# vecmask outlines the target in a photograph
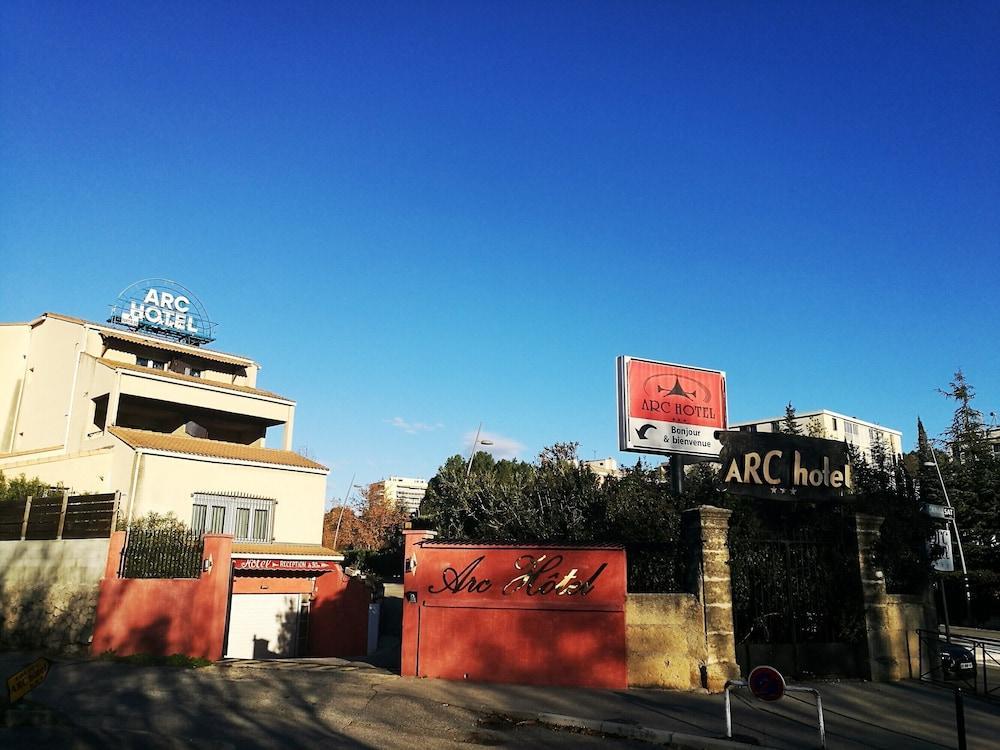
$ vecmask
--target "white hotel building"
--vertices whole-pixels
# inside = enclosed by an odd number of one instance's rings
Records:
[[[8,477],[24,474],[71,488],[74,493],[120,492],[119,517],[171,512],[198,530],[233,534],[235,542],[320,544],[327,467],[292,451],[295,401],[256,387],[260,365],[252,359],[173,340],[141,327],[131,331],[48,312],[30,322],[0,324],[0,470]],[[267,430],[281,429],[281,448],[265,446]]]

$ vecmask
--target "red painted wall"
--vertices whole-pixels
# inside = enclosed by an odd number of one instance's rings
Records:
[[[125,532],[115,532],[112,536],[105,573],[100,585],[95,627],[91,651],[96,655],[112,649],[119,655],[142,653],[157,655],[184,654],[218,661],[223,655],[226,616],[228,606],[232,537],[225,535],[206,535],[203,559],[212,558],[213,568],[196,579],[121,579],[117,574],[121,552],[125,542]]]
[[[403,675],[542,685],[603,687],[621,689],[627,687],[627,664],[625,631],[626,564],[623,548],[560,547],[440,544],[422,540],[426,533],[408,533],[405,553],[402,670]]]
[[[308,655],[318,657],[346,657],[363,656],[367,654],[368,614],[371,598],[370,590],[361,579],[347,575],[338,567],[332,571],[319,576],[316,581],[315,592],[309,615]]]

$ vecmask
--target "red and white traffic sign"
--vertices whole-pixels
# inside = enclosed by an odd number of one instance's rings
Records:
[[[759,699],[765,701],[776,701],[782,698],[786,689],[786,683],[780,672],[772,667],[764,665],[753,668],[748,677],[747,684],[752,694]]]
[[[692,367],[625,356],[617,359],[618,381],[619,446],[621,451],[689,455],[699,457],[718,457],[722,446],[713,433],[727,428],[726,378],[723,371]]]

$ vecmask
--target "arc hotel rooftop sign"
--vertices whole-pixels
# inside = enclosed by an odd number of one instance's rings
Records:
[[[192,292],[176,282],[165,279],[145,279],[126,287],[111,306],[110,324],[128,330],[138,331],[198,346],[214,341],[214,329],[216,324],[209,319],[203,304]]]

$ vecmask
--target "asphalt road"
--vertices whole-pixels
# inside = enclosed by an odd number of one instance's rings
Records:
[[[55,726],[0,729],[0,748],[11,749],[65,748],[69,750],[191,748],[218,750],[264,748],[380,748],[406,750],[428,747],[461,750],[474,746],[566,749],[596,747],[649,748],[649,744],[548,728],[538,723],[513,721],[442,702],[435,698],[383,689],[401,680],[397,675],[361,666],[319,666],[280,670],[212,667],[200,669],[151,668],[103,662],[57,663],[43,685],[31,693],[24,719],[42,714],[30,710],[33,706],[55,712]]]
[[[54,727],[0,729],[0,748],[221,748],[400,748],[463,748],[474,746],[552,748],[651,747],[642,743],[547,728],[533,722],[507,721],[542,712],[635,725],[711,738],[723,733],[722,697],[701,692],[564,689],[405,678],[370,665],[334,660],[303,660],[290,662],[241,663],[193,670],[86,661],[57,663],[30,699],[53,711],[60,723]],[[954,700],[951,691],[916,682],[880,683],[846,681],[815,684],[823,696],[830,750],[939,750],[956,747]],[[791,750],[817,745],[815,705],[809,697],[793,697],[767,705],[738,690],[734,695],[733,717],[736,734],[761,745]],[[1000,731],[1000,706],[971,698],[964,704],[969,750],[995,749]],[[30,660],[30,655],[0,654],[0,675],[9,675]]]

